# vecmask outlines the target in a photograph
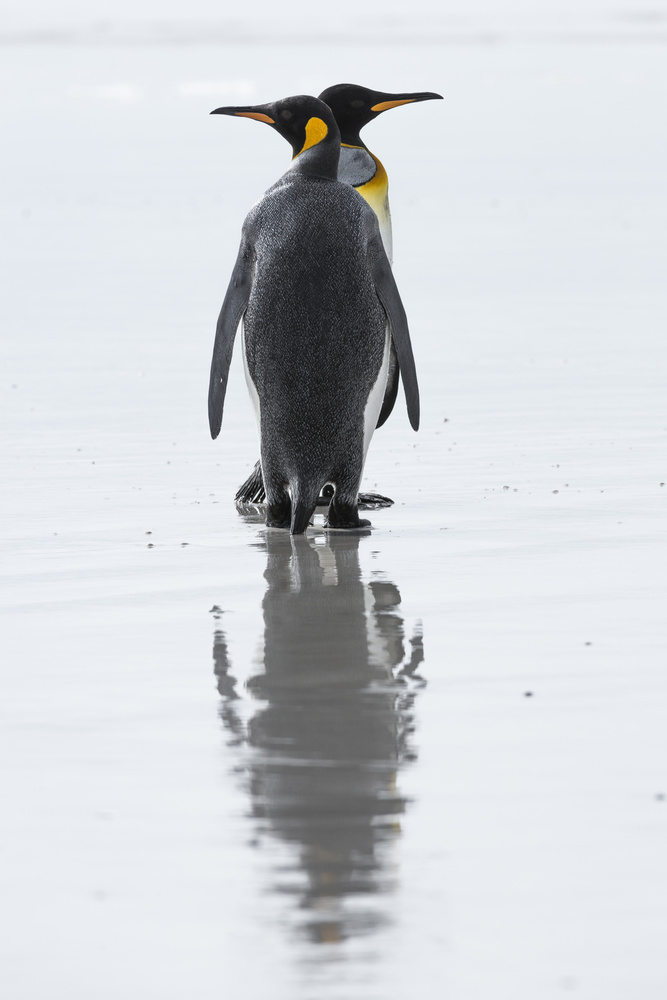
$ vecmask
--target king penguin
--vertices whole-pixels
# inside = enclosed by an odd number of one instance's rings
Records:
[[[341,151],[338,179],[354,187],[372,207],[378,217],[383,242],[389,261],[393,263],[393,245],[391,220],[388,197],[388,176],[382,163],[368,148],[360,137],[361,129],[385,111],[404,105],[436,99],[442,99],[441,95],[431,92],[406,93],[396,94],[377,91],[353,84],[338,84],[326,89],[319,96],[332,110],[341,134]]]
[[[261,106],[217,108],[213,113],[252,118],[270,125],[290,142],[295,156],[291,167],[251,210],[244,223],[240,248],[217,324],[209,388],[209,420],[212,438],[219,434],[234,339],[239,322],[243,317],[243,356],[250,395],[255,406],[260,437],[261,467],[267,502],[266,525],[303,534],[312,516],[321,490],[328,483],[334,490],[327,516],[327,527],[351,529],[369,524],[358,516],[357,498],[367,450],[380,413],[385,392],[391,345],[397,352],[410,423],[416,431],[419,423],[419,394],[406,316],[382,241],[377,216],[350,186],[337,180],[341,136],[330,108],[316,98],[301,95]]]
[[[429,100],[442,99],[442,95],[432,92],[390,93],[374,90],[359,85],[343,83],[335,85],[324,90],[319,97],[332,111],[341,135],[341,148],[338,172],[338,180],[356,189],[374,210],[378,218],[382,240],[389,262],[393,264],[393,239],[388,194],[388,178],[386,170],[377,156],[371,152],[360,137],[361,129],[385,111],[405,105]],[[387,384],[377,426],[382,426],[392,412],[398,392],[399,374],[395,351],[391,349]],[[260,463],[258,461],[250,475],[238,490],[234,500],[243,503],[258,503],[265,499]],[[393,502],[375,495],[361,498],[382,502],[386,505]]]

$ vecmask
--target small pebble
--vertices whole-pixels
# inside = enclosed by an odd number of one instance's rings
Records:
[[[527,691],[524,693],[524,697],[528,698],[533,696],[533,692],[531,691]]]
[[[154,546],[154,544],[152,543],[148,543],[147,546],[149,548],[153,548]]]

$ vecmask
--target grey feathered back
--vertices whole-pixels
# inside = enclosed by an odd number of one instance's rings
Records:
[[[313,474],[329,478],[349,462],[350,452],[363,448],[363,408],[382,364],[387,319],[373,286],[368,257],[368,237],[377,231],[377,218],[359,194],[342,183],[289,173],[273,186],[249,214],[243,231],[255,254],[253,285],[244,320],[246,354],[249,371],[262,401],[262,435],[282,451],[281,440],[292,442],[283,460],[290,466],[296,441],[299,456],[309,455]]]

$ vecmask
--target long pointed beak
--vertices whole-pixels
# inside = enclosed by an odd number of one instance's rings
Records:
[[[391,94],[377,95],[383,98],[370,109],[374,112],[379,113],[406,104],[420,102],[435,99],[443,99],[442,95],[432,92],[419,92],[415,93]]]
[[[262,106],[238,106],[236,107],[232,106],[230,107],[221,107],[213,110],[209,114],[224,114],[230,116],[244,117],[271,124],[275,124],[275,119],[268,114],[262,108]]]

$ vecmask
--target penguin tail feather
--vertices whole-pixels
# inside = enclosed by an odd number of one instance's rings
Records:
[[[316,508],[317,500],[319,493],[319,488],[313,495],[304,500],[298,494],[292,498],[291,517],[290,534],[295,535],[304,533],[310,522]]]
[[[235,502],[240,503],[263,503],[266,499],[266,494],[263,481],[261,465],[258,461],[249,477],[241,486],[238,490],[235,497]]]

